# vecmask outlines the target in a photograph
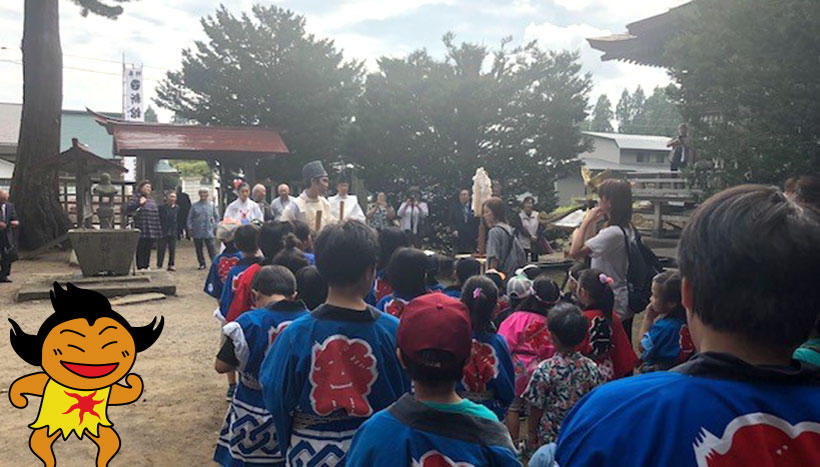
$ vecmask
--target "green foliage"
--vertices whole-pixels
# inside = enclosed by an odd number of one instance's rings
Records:
[[[667,91],[660,87],[654,88],[653,92],[647,99],[642,88],[638,86],[632,95],[625,89],[617,106],[616,114],[618,122],[618,133],[672,136],[676,135],[677,126],[682,122],[682,118],[674,103],[669,97]]]
[[[149,104],[146,109],[144,113],[144,121],[147,122],[158,122],[158,120],[156,112],[150,104]]]
[[[212,176],[212,171],[207,162],[203,161],[177,160],[169,160],[169,165],[179,171],[179,175],[182,177],[198,177],[201,179],[208,179]]]
[[[711,160],[722,172],[723,183],[727,185],[750,182],[778,184],[790,176],[817,171],[820,166],[820,78],[820,62],[818,58],[817,33],[820,29],[820,9],[816,0],[701,0],[695,3],[690,17],[682,18],[683,30],[669,45],[666,52],[671,74],[677,85],[674,92],[698,150],[699,158]]]
[[[84,18],[90,13],[116,20],[123,11],[122,7],[118,5],[111,5],[108,3],[126,3],[132,0],[111,0],[107,2],[100,0],[71,0],[72,2],[81,7],[81,14]]]
[[[274,6],[255,5],[250,13],[236,17],[222,5],[213,16],[204,17],[201,22],[208,38],[207,42],[196,41],[194,50],[183,50],[182,70],[168,73],[157,89],[157,104],[174,112],[177,119],[205,124],[232,125],[257,125],[278,129],[291,152],[275,169],[284,179],[297,177],[303,163],[313,159],[328,159],[337,156],[342,140],[342,131],[352,118],[353,102],[360,92],[362,77],[362,63],[346,62],[331,40],[318,39],[305,31],[305,18],[287,10]]]
[[[597,101],[592,113],[592,118],[589,122],[588,131],[604,132],[614,132],[610,121],[614,119],[611,102],[606,94],[602,94]]]

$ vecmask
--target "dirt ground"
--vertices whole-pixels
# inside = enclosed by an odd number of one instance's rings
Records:
[[[152,347],[138,355],[132,371],[143,378],[145,387],[141,398],[134,404],[108,407],[108,415],[121,439],[121,448],[110,466],[154,466],[212,465],[211,459],[218,433],[228,405],[224,398],[227,385],[225,377],[214,372],[213,363],[217,350],[219,325],[212,315],[216,302],[201,290],[208,271],[198,271],[192,241],[182,241],[177,252],[177,295],[161,301],[115,307],[132,325],[146,325],[156,316],[165,316],[165,326],[161,336]],[[8,387],[18,377],[40,370],[27,364],[14,353],[7,337],[0,339],[0,449],[0,465],[17,466],[33,466],[42,465],[28,448],[29,425],[36,419],[41,398],[30,396],[27,408],[15,409],[8,400]],[[48,300],[15,303],[12,298],[27,274],[62,273],[80,270],[67,265],[67,254],[56,253],[33,261],[19,261],[12,266],[11,284],[0,284],[0,305],[3,317],[15,319],[27,333],[36,333],[41,323],[53,311]],[[66,441],[59,440],[53,445],[58,465],[68,466],[95,465],[96,447],[86,436],[82,441],[73,436]],[[11,328],[5,318],[2,327]]]

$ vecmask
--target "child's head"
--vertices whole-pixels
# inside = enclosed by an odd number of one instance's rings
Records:
[[[259,240],[261,229],[253,224],[247,224],[239,227],[236,231],[234,239],[237,249],[243,253],[243,255],[252,256],[254,257],[259,248]]]
[[[318,270],[327,283],[329,287],[354,288],[356,293],[364,297],[370,292],[375,274],[378,250],[378,242],[375,231],[359,221],[349,220],[342,223],[328,226],[323,229],[317,238],[315,244],[316,265]]]
[[[294,274],[302,268],[309,266],[309,262],[306,257],[303,251],[300,249],[301,243],[294,234],[288,234],[284,239],[284,248],[273,258],[273,264],[284,266]]]
[[[294,220],[291,222],[293,226],[293,232],[302,244],[301,248],[305,251],[312,251],[313,247],[310,226],[306,222],[299,220]]]
[[[410,240],[406,232],[396,227],[388,227],[379,231],[378,235],[379,249],[378,271],[385,271],[394,252],[401,247],[406,247],[410,246]]]
[[[258,304],[278,296],[280,300],[286,299],[291,300],[295,298],[297,287],[297,283],[295,278],[291,271],[284,267],[279,265],[269,265],[261,268],[254,277],[251,286],[255,301]]]
[[[494,282],[499,289],[499,290],[506,291],[505,282],[505,278],[503,273],[494,269],[486,270],[485,276]]]
[[[310,310],[314,309],[323,303],[327,297],[327,285],[315,266],[309,266],[301,269],[295,275],[297,284],[298,296],[306,305]]]
[[[470,318],[473,329],[480,332],[488,332],[492,330],[491,324],[493,316],[498,300],[498,289],[492,280],[484,276],[474,276],[467,280],[462,289],[461,301],[465,304],[470,314]]]
[[[613,279],[607,276],[597,269],[585,269],[579,276],[577,296],[580,303],[586,309],[597,309],[603,312],[606,317],[611,319],[615,301],[612,286]]]
[[[532,281],[525,276],[513,276],[507,283],[506,288],[506,292],[511,308],[516,309],[521,309],[521,305],[523,305],[530,296],[532,289]]]
[[[293,232],[293,225],[289,222],[284,222],[272,221],[266,223],[262,226],[259,241],[259,247],[265,258],[266,262],[271,263],[275,257],[284,247],[284,237]]]
[[[424,294],[427,288],[426,283],[429,262],[427,256],[423,251],[412,248],[400,248],[394,252],[387,269],[386,274],[387,281],[392,285],[394,291],[394,295],[404,298],[413,298]]]
[[[452,257],[440,254],[436,254],[434,257],[437,263],[437,269],[435,278],[438,283],[445,284],[454,284],[457,280],[455,274],[455,261]]]
[[[479,261],[471,257],[459,259],[456,264],[456,275],[458,282],[458,284],[463,286],[470,277],[481,275],[481,265]]]
[[[416,386],[422,386],[429,390],[444,392],[453,391],[456,382],[462,378],[463,368],[471,353],[472,343],[472,331],[467,309],[461,301],[440,293],[433,293],[416,298],[409,303],[402,315],[397,333],[398,356]]]
[[[685,310],[681,301],[681,278],[678,272],[669,270],[658,274],[653,278],[652,285],[652,294],[650,303],[654,310],[662,314],[666,314],[685,321]]]
[[[560,290],[558,286],[550,277],[545,274],[540,274],[532,283],[529,295],[524,302],[519,305],[519,309],[535,312],[547,316],[548,311],[560,300]]]
[[[216,238],[224,243],[227,249],[227,247],[235,248],[234,240],[236,231],[241,224],[238,220],[232,219],[225,219],[217,225]]]
[[[693,340],[697,348],[701,336],[723,334],[747,345],[750,351],[785,356],[806,339],[817,318],[820,307],[820,287],[816,284],[820,273],[820,221],[815,210],[803,208],[785,197],[777,188],[757,185],[744,185],[731,188],[712,196],[696,210],[682,234],[679,249],[679,263],[682,280],[682,296]]]
[[[568,351],[572,351],[583,341],[587,331],[588,322],[578,307],[572,304],[566,303],[559,303],[552,308],[549,313],[547,326],[554,344],[559,350]]]

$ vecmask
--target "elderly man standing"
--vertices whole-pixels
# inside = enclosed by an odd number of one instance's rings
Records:
[[[219,222],[219,216],[216,206],[208,200],[209,196],[209,191],[204,188],[199,190],[199,201],[192,205],[186,220],[188,233],[193,237],[199,270],[204,270],[206,267],[203,251],[203,246],[207,249],[208,255],[212,264],[215,254],[215,248],[213,240],[215,230]]]
[[[255,184],[252,190],[252,198],[254,202],[256,202],[263,214],[264,221],[269,221],[274,220],[270,204],[266,200],[266,187],[262,184]]]
[[[243,183],[237,188],[238,198],[229,204],[225,211],[223,219],[237,219],[244,225],[249,223],[254,220],[264,221],[264,216],[262,211],[257,203],[250,199],[250,188],[247,183]]]
[[[305,165],[302,170],[303,178],[306,188],[297,198],[293,199],[290,205],[283,214],[282,220],[286,221],[301,220],[309,225],[312,232],[317,233],[324,227],[337,222],[337,218],[333,214],[331,205],[325,197],[329,187],[328,174],[320,161],[312,161]]]
[[[282,220],[282,216],[284,212],[289,206],[291,204],[290,189],[287,184],[283,183],[277,187],[277,191],[278,197],[271,202],[271,211],[275,221]]]
[[[5,283],[12,282],[8,277],[11,269],[11,263],[17,260],[17,249],[13,229],[19,225],[19,221],[13,204],[8,201],[9,197],[8,191],[0,190],[0,282]]]

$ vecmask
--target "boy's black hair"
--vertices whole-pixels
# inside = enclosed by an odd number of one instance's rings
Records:
[[[342,223],[328,226],[323,229],[316,240],[314,247],[317,267],[320,273],[329,286],[351,286],[361,281],[367,271],[375,266],[377,261],[378,243],[375,231],[361,222],[353,220],[349,220]]]
[[[276,294],[289,297],[296,293],[297,287],[297,283],[296,279],[291,271],[285,267],[280,265],[269,265],[261,268],[254,277],[252,283],[251,288],[263,295],[268,296]]]
[[[284,238],[289,234],[293,233],[294,229],[293,225],[289,222],[268,221],[262,227],[259,239],[259,248],[264,255],[266,264],[272,264],[274,258],[284,247]]]
[[[68,282],[65,290],[55,281],[50,296],[54,313],[47,317],[40,327],[36,335],[26,334],[15,321],[9,318],[12,328],[10,332],[10,341],[13,349],[23,360],[34,366],[42,366],[42,346],[48,334],[57,326],[65,322],[78,318],[85,319],[92,326],[97,319],[105,317],[110,318],[122,325],[134,339],[136,352],[144,351],[152,345],[158,338],[164,326],[164,318],[160,317],[158,324],[156,316],[148,325],[140,327],[132,327],[124,317],[112,309],[109,301],[104,295],[92,290],[80,288]]]
[[[310,227],[305,221],[298,220],[291,221],[293,228],[293,232],[298,239],[302,242],[303,246],[308,245],[310,238],[311,232]]]
[[[393,254],[398,248],[410,246],[410,239],[406,232],[396,227],[388,227],[379,231],[378,235],[379,249],[379,254],[377,270],[382,271],[386,269]]]
[[[285,244],[283,249],[273,258],[273,264],[284,266],[294,274],[303,268],[309,266],[309,262],[304,252],[300,249],[301,243],[294,234],[288,234],[284,240]]]
[[[711,197],[696,210],[682,234],[679,249],[679,263],[681,275],[692,287],[692,312],[707,326],[714,330],[741,336],[751,344],[778,350],[794,348],[806,339],[817,318],[820,307],[820,289],[817,282],[820,275],[820,225],[816,211],[804,208],[786,198],[777,188],[758,185],[743,185],[728,189]]]
[[[326,283],[315,266],[309,266],[299,270],[296,274],[296,278],[298,294],[298,298],[303,301],[310,310],[314,309],[325,302],[328,292]]]
[[[478,275],[468,279],[462,289],[461,300],[469,310],[471,323],[473,330],[480,332],[493,332],[492,320],[498,299],[498,288],[492,280],[485,276]]]
[[[437,269],[435,277],[440,281],[443,279],[448,279],[452,278],[455,274],[455,261],[452,257],[440,254],[436,254],[434,257],[436,261],[437,265]]]
[[[547,274],[540,274],[532,283],[532,293],[517,305],[517,309],[537,313],[546,317],[550,310],[560,299],[560,288]]]
[[[675,304],[670,313],[674,317],[682,320],[686,320],[685,310],[681,301],[681,279],[680,274],[676,271],[668,270],[658,274],[653,278],[653,282],[659,285],[661,289],[661,300],[667,304]]]
[[[405,298],[410,298],[422,295],[426,292],[426,281],[429,262],[428,257],[423,251],[413,248],[400,248],[394,252],[387,269],[386,274],[387,281],[392,285],[394,291],[394,295]]]
[[[566,348],[574,348],[584,340],[587,332],[588,323],[586,319],[579,308],[575,305],[567,303],[559,303],[550,310],[547,323],[549,332],[555,338]]]
[[[466,360],[460,362],[456,361],[455,356],[449,352],[438,349],[426,349],[415,353],[418,361],[402,356],[406,369],[408,375],[412,381],[417,382],[429,387],[440,388],[452,386],[462,378],[463,370]]]
[[[474,258],[468,257],[459,259],[456,264],[456,275],[459,284],[464,285],[470,277],[481,275],[481,265],[479,261]]]
[[[588,309],[595,309],[600,310],[608,321],[612,321],[613,312],[615,301],[614,292],[611,286],[601,281],[600,278],[603,273],[599,270],[590,268],[582,271],[578,279],[579,287],[586,291],[594,302],[588,306]]]
[[[234,236],[234,242],[241,253],[255,253],[259,248],[259,240],[261,229],[253,224],[249,224],[238,227]]]

